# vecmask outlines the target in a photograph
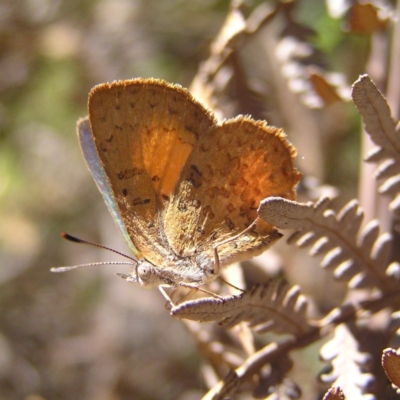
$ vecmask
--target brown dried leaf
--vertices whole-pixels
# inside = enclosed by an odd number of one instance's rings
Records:
[[[358,34],[370,34],[378,30],[383,30],[387,23],[387,19],[382,19],[379,15],[378,10],[373,4],[369,3],[362,3],[358,2],[353,4],[349,10],[346,17],[346,22],[345,29],[350,32]]]
[[[307,305],[306,299],[301,295],[298,286],[290,287],[288,283],[284,281],[277,282],[272,280],[265,284],[255,286],[250,290],[237,295],[215,298],[209,297],[188,301],[171,308],[171,315],[181,318],[202,322],[219,321],[222,326],[230,328],[239,323],[245,321],[258,332],[263,333],[270,331],[280,334],[292,334],[297,335],[305,333],[311,329],[306,317]]]
[[[318,96],[321,102],[318,106],[326,105],[330,105],[343,100],[349,100],[345,94],[347,91],[346,85],[341,81],[337,82],[337,75],[329,74],[322,70],[311,66],[308,70],[308,78],[310,86],[315,94]],[[313,102],[309,104],[312,106]]]
[[[342,75],[335,73],[329,73],[319,68],[313,67],[309,67],[306,74],[310,87],[319,100],[317,103],[308,101],[306,102],[310,107],[315,108],[333,104],[341,101],[345,101],[349,100],[349,91],[344,78]]]
[[[261,218],[280,229],[293,229],[297,231],[287,241],[291,243],[296,242],[299,247],[311,246],[310,255],[325,255],[321,262],[321,267],[334,269],[334,278],[348,282],[350,288],[371,287],[376,286],[383,290],[390,290],[399,286],[399,280],[393,279],[395,274],[389,272],[392,238],[387,232],[379,236],[379,224],[375,221],[371,221],[364,229],[360,231],[363,213],[356,200],[351,201],[337,214],[332,210],[328,209],[329,199],[322,199],[315,203],[299,203],[276,197],[271,197],[262,201],[258,211]]]
[[[392,13],[392,9],[389,9],[390,6],[388,2],[385,3],[378,0],[367,0],[369,1],[359,0],[347,1],[327,0],[328,11],[333,18],[345,18],[344,27],[344,31],[360,34],[370,34],[378,30],[382,30],[386,25]]]

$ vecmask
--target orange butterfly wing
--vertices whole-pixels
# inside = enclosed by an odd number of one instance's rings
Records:
[[[215,122],[214,117],[192,97],[188,91],[178,86],[170,85],[163,81],[150,79],[135,79],[99,85],[92,89],[89,95],[89,119],[94,142],[127,232],[140,255],[157,265],[161,265],[169,251],[163,232],[160,220],[179,179],[183,168],[196,143]]]
[[[295,155],[295,150],[280,129],[265,125],[265,123],[241,116],[214,127],[205,135],[200,138],[188,159],[165,216],[165,230],[169,243],[176,253],[183,257],[192,255],[198,252],[205,252],[213,259],[213,246],[221,241],[232,237],[247,228],[257,217],[257,209],[261,200],[269,196],[280,196],[290,199],[295,199],[295,185],[299,182],[300,175],[294,166],[293,159]],[[263,251],[279,236],[272,226],[260,220],[254,230],[218,248],[219,257],[224,265],[241,259],[250,258],[249,251],[253,249],[254,255]]]

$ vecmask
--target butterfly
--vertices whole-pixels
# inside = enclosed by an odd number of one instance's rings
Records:
[[[203,106],[183,87],[154,79],[133,79],[97,85],[89,92],[88,117],[78,121],[78,136],[87,165],[118,227],[136,259],[133,270],[129,275],[121,274],[126,280],[146,287],[188,285],[199,286],[217,278],[223,268],[234,262],[250,258],[261,253],[281,236],[274,227],[257,218],[257,208],[261,200],[269,196],[280,196],[289,199],[295,199],[295,187],[301,177],[293,162],[296,150],[287,140],[282,130],[242,115],[219,123],[213,113]]]

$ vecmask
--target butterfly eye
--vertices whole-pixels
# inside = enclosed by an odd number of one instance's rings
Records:
[[[144,262],[138,266],[137,271],[138,277],[144,282],[149,280],[152,274],[152,266],[148,262]]]

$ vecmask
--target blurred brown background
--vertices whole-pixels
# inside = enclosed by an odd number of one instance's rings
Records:
[[[79,399],[91,400],[128,399],[197,399],[206,391],[199,370],[201,360],[194,343],[182,324],[170,317],[164,307],[164,300],[156,290],[148,291],[129,285],[113,274],[126,271],[115,267],[88,268],[61,275],[49,273],[49,267],[119,259],[113,254],[64,241],[60,237],[61,230],[124,252],[128,252],[84,163],[75,134],[75,121],[86,114],[87,94],[91,87],[101,82],[138,77],[154,77],[189,86],[201,62],[207,59],[211,42],[222,26],[230,5],[229,0],[89,0],[1,0],[0,5],[0,352],[0,400]],[[305,0],[299,2],[298,19],[320,32],[314,41],[324,51],[331,67],[350,76],[350,81],[363,71],[352,63],[340,63],[361,43],[366,49],[365,38],[353,38],[345,47],[339,22],[327,16],[324,2]],[[316,176],[324,181],[342,185],[345,200],[355,195],[358,163],[358,129],[355,123],[333,140],[332,152],[324,159],[326,164],[312,167]],[[329,160],[339,156],[342,162],[333,167]]]

